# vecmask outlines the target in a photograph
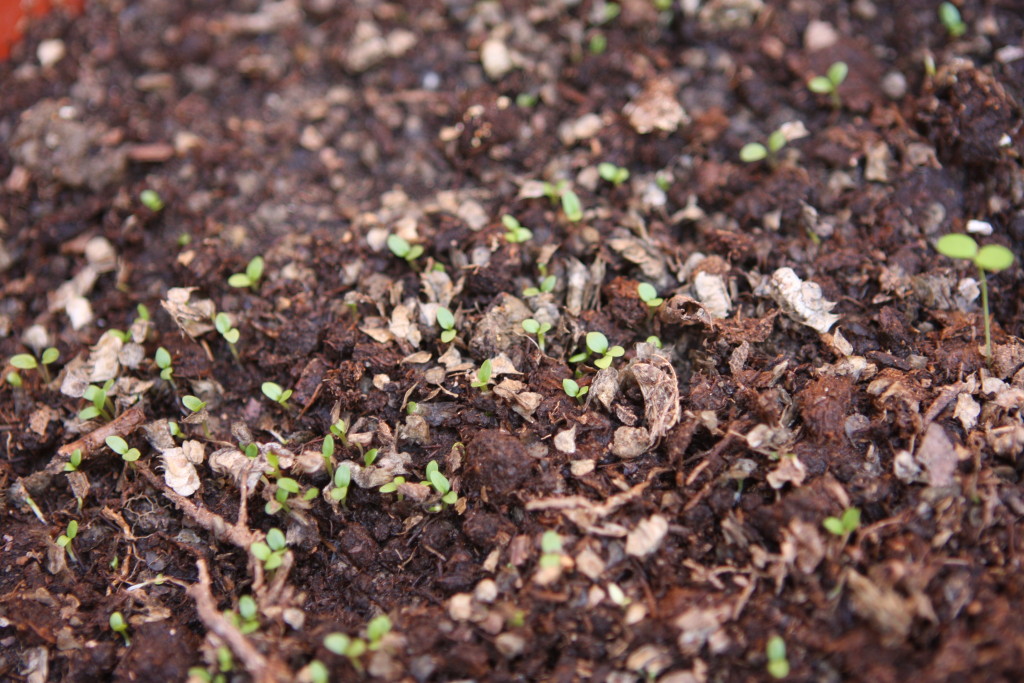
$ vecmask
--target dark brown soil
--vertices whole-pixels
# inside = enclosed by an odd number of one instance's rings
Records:
[[[33,22],[0,71],[0,355],[5,361],[0,396],[0,679],[18,681],[318,680],[319,665],[335,680],[768,681],[767,642],[782,637],[793,681],[1017,680],[1024,669],[1024,553],[1018,548],[1024,504],[1024,279],[1018,264],[988,276],[994,355],[986,359],[976,271],[935,252],[937,237],[986,220],[993,232],[975,237],[1024,257],[1024,62],[1019,2],[958,2],[967,33],[951,38],[933,2],[682,2],[623,1],[616,17],[605,2],[142,1],[89,3],[76,19],[59,12]],[[771,159],[744,164],[738,150],[789,123],[806,129]],[[340,504],[321,455],[325,437],[340,418],[347,425],[328,466],[347,462],[354,480]],[[382,614],[393,626],[363,654],[339,656],[324,644],[330,633],[371,640],[367,627]],[[805,84],[840,59],[850,66],[838,109]],[[52,345],[60,351],[50,380],[6,361]],[[82,421],[84,385],[110,379],[108,415]],[[251,548],[276,527],[287,534],[280,567],[265,566]],[[624,350],[602,371],[594,354],[577,361],[591,331]],[[260,254],[264,275],[251,289],[227,284]],[[445,344],[434,321],[438,304],[455,313],[455,340]],[[425,251],[408,263],[385,246],[394,233]],[[431,460],[456,494],[447,501],[424,481]],[[226,312],[240,337],[233,346],[213,328],[212,313]],[[825,527],[853,507],[861,523],[844,535]],[[141,457],[128,464],[105,444],[120,435]],[[533,232],[520,244],[506,239],[506,213]],[[263,395],[265,381],[295,391],[284,407]],[[548,324],[543,347],[520,326],[527,316]],[[162,379],[154,357],[161,346],[173,359],[173,383]],[[630,171],[619,185],[599,177],[602,161]],[[574,221],[556,192],[575,192],[584,214]],[[123,614],[131,644],[110,629],[112,612]],[[664,302],[644,303],[637,288],[650,282]],[[562,388],[570,377],[590,392],[576,400]],[[181,402],[191,394],[208,404],[195,416]],[[56,542],[74,520],[79,532],[65,549]],[[75,448],[83,455],[77,473],[64,467]],[[163,208],[141,201],[144,189],[158,192]]]

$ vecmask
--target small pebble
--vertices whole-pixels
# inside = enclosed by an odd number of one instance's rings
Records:
[[[881,83],[881,89],[886,96],[893,100],[899,100],[907,93],[907,80],[903,73],[896,71],[891,71],[884,76]]]
[[[40,63],[44,68],[53,66],[66,56],[66,48],[64,42],[59,39],[42,40],[37,49],[37,57]]]

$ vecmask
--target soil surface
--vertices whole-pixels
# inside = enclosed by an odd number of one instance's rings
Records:
[[[1023,15],[1016,0],[961,1],[964,34],[950,35],[931,0],[831,2],[789,0],[471,2],[104,0],[34,21],[0,70],[0,357],[0,679],[13,681],[570,680],[684,682],[758,680],[1017,680],[1024,669],[1024,487],[1024,286]],[[935,251],[940,235],[971,229],[980,243],[1008,246],[1018,263],[987,276],[993,349],[986,352],[978,271]],[[849,66],[835,100],[806,86],[840,60]],[[759,161],[742,162],[740,149],[777,131],[786,144]],[[447,333],[436,321],[441,307],[453,314]]]

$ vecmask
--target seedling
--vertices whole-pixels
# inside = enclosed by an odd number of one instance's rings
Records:
[[[176,384],[173,379],[174,370],[171,356],[168,350],[161,346],[156,351],[154,357],[155,362],[160,371],[160,378],[170,383],[172,387],[176,388]]]
[[[563,210],[567,218],[572,222],[578,222],[582,220],[583,216],[583,211],[581,203],[578,196],[572,190],[565,190],[561,196],[561,202]]]
[[[808,81],[808,89],[815,93],[829,95],[834,109],[840,109],[842,105],[841,97],[838,92],[838,88],[844,81],[848,74],[848,66],[845,62],[839,61],[832,64],[828,69],[825,76],[815,76]]]
[[[545,334],[553,328],[549,322],[541,323],[531,317],[522,321],[521,325],[524,331],[528,334],[536,336],[538,345],[542,352],[545,348]]]
[[[72,472],[76,471],[80,468],[82,460],[82,452],[80,448],[76,449],[70,454],[68,462],[64,464],[63,472]]]
[[[232,326],[230,317],[225,312],[220,312],[214,318],[214,324],[217,331],[225,340],[229,345],[230,350],[235,359],[239,361],[239,355],[235,346],[240,337],[240,331]]]
[[[985,354],[988,359],[992,359],[991,328],[988,301],[987,272],[998,272],[1011,266],[1014,260],[1014,254],[1008,249],[1000,245],[985,245],[979,249],[977,243],[971,236],[964,234],[946,234],[937,241],[936,249],[942,254],[951,258],[969,260],[978,268],[982,300],[985,340]]]
[[[378,456],[379,451],[376,447],[371,449],[367,450],[363,456],[364,464],[367,468],[368,467],[372,466],[376,460]]]
[[[398,492],[398,490],[401,485],[406,483],[406,478],[402,476],[397,476],[390,482],[383,485],[378,489],[380,493],[391,493]],[[398,493],[398,500],[400,501],[404,500],[404,494]]]
[[[387,615],[381,614],[370,620],[366,627],[366,635],[369,642],[368,646],[369,650],[374,651],[379,649],[383,639],[392,629],[392,623]]]
[[[436,317],[437,323],[442,331],[440,337],[441,343],[449,343],[454,339],[457,333],[455,329],[455,319],[450,310],[444,307],[437,308]]]
[[[128,634],[128,627],[125,619],[121,612],[115,611],[109,616],[109,624],[111,629],[116,633],[120,634],[123,638],[126,646],[131,646],[131,640]]]
[[[37,369],[43,378],[45,383],[49,384],[52,378],[48,367],[59,359],[59,351],[54,347],[49,347],[43,351],[39,360],[30,354],[17,354],[10,359],[11,365],[20,370],[32,370]]]
[[[480,388],[484,394],[488,392],[488,385],[491,381],[492,369],[492,364],[491,359],[486,359],[481,365],[476,374],[476,379],[471,381],[471,386],[474,388]]]
[[[305,668],[311,683],[329,683],[329,670],[325,664],[318,660],[312,660]]]
[[[273,401],[277,402],[281,407],[287,410],[289,409],[288,400],[294,391],[284,389],[279,385],[273,382],[265,382],[261,385],[261,389],[264,395]]]
[[[64,548],[69,557],[74,561],[78,563],[78,559],[73,550],[72,543],[77,535],[79,526],[77,520],[69,520],[65,533],[59,536],[56,541],[57,546]]]
[[[112,408],[107,393],[113,388],[114,380],[110,379],[101,387],[91,384],[84,392],[83,397],[92,404],[80,411],[78,416],[80,420],[85,421],[100,418],[108,421],[113,419]]]
[[[538,563],[541,568],[548,568],[561,567],[563,552],[563,543],[562,539],[558,533],[552,530],[544,531],[544,533],[541,538],[541,549],[542,553]]]
[[[405,260],[411,265],[424,253],[424,248],[420,245],[411,245],[408,241],[396,234],[390,234],[387,239],[387,246],[394,255]]]
[[[351,469],[346,463],[337,468],[334,474],[333,480],[334,486],[331,490],[329,495],[333,501],[344,503],[346,501],[351,483]]]
[[[534,107],[539,102],[539,97],[536,93],[526,92],[518,93],[515,100],[517,107],[527,109]]]
[[[111,450],[120,455],[124,461],[131,463],[137,461],[141,455],[138,449],[129,447],[127,443],[122,437],[115,435],[110,435],[105,440],[106,444]]]
[[[588,43],[588,48],[592,55],[601,55],[607,50],[607,38],[603,32],[598,31],[593,33]]]
[[[166,206],[160,195],[154,190],[150,189],[146,189],[140,192],[139,199],[140,201],[145,207],[154,212],[159,212]]]
[[[554,275],[547,275],[542,279],[537,287],[529,287],[523,290],[523,295],[527,297],[537,296],[542,293],[548,293],[554,290],[557,283],[557,277]]]
[[[502,225],[506,228],[505,239],[510,243],[516,244],[526,242],[533,238],[533,234],[531,230],[523,226],[516,218],[509,214],[505,214],[502,218]]]
[[[655,309],[663,303],[664,299],[658,296],[655,287],[648,283],[640,283],[638,286],[638,296],[651,310]]]
[[[604,180],[612,184],[616,187],[620,186],[629,179],[630,173],[628,169],[621,167],[609,162],[603,162],[598,165],[598,172],[600,177]]]
[[[228,283],[231,287],[240,288],[249,287],[253,292],[257,291],[259,282],[263,275],[265,263],[263,257],[257,256],[250,260],[246,267],[245,272],[232,274],[228,279]]]
[[[333,456],[335,452],[335,444],[333,435],[329,434],[322,441],[321,452],[323,458],[326,471],[333,477]]]
[[[244,634],[249,634],[258,630],[260,625],[258,617],[258,607],[254,598],[249,595],[244,595],[239,598],[237,615],[232,612],[227,612],[225,616],[234,621],[237,628]]]
[[[362,665],[359,659],[367,650],[367,643],[363,640],[359,638],[352,638],[345,634],[341,633],[331,633],[326,636],[323,641],[324,647],[331,652],[340,656],[346,657],[357,671],[362,671]]]
[[[853,507],[849,507],[845,509],[840,517],[831,516],[826,518],[822,524],[826,531],[842,539],[842,545],[846,544],[849,538],[859,527],[861,519],[861,511],[857,508]]]
[[[646,343],[650,344],[654,346],[659,349],[663,348],[663,343],[657,335],[651,335],[646,339]]]
[[[609,347],[608,338],[601,332],[589,332],[586,336],[586,346],[585,350],[570,357],[568,362],[575,363],[586,361],[593,354],[600,357],[593,362],[595,366],[601,369],[605,369],[609,367],[615,358],[623,356],[625,352],[624,348],[618,345]]]
[[[589,386],[581,386],[573,379],[565,378],[562,383],[564,392],[569,396],[576,399],[582,404],[583,398],[589,391]]]
[[[966,33],[967,27],[963,21],[960,13],[957,7],[950,2],[943,2],[938,9],[939,18],[951,38],[958,38]]]
[[[754,142],[748,143],[741,148],[739,155],[742,162],[749,163],[754,163],[762,160],[767,159],[770,165],[774,165],[777,159],[778,152],[787,144],[787,139],[783,131],[779,129],[770,134],[765,144]]]
[[[766,642],[767,670],[769,674],[776,679],[782,679],[789,675],[790,671],[790,666],[787,657],[785,640],[780,636],[774,635]]]
[[[197,397],[191,395],[187,395],[182,398],[183,405],[192,413],[198,413],[206,407],[207,403],[202,401]]]
[[[5,381],[11,386],[16,389],[20,389],[23,385],[23,381],[21,375],[16,371],[12,371],[7,373],[5,377]]]
[[[458,497],[457,492],[451,489],[450,481],[440,472],[436,461],[431,460],[427,465],[425,471],[426,480],[423,484],[433,487],[437,493],[441,494],[441,502],[445,505],[450,505],[455,503]],[[442,506],[438,505],[434,511],[440,510]]]
[[[254,542],[250,547],[250,551],[255,558],[263,563],[264,567],[267,571],[272,571],[280,567],[283,562],[284,555],[287,551],[287,546],[284,533],[279,528],[272,528],[267,533],[265,542],[261,541]]]

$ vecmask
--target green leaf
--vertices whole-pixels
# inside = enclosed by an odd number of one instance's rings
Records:
[[[265,542],[257,541],[250,546],[250,550],[254,557],[255,557],[259,560],[264,562],[271,556],[272,552],[270,548]]]
[[[570,397],[575,397],[579,396],[580,386],[575,380],[568,378],[562,380],[563,391]]]
[[[541,282],[540,287],[540,291],[546,293],[552,292],[557,283],[557,277],[554,275],[547,275]]]
[[[441,307],[437,309],[436,317],[438,325],[445,330],[450,330],[454,327],[455,323],[454,315],[452,314],[450,310],[444,307]]]
[[[442,502],[448,505],[454,504],[458,499],[458,495],[456,491],[451,490],[442,497]]]
[[[123,455],[128,451],[128,443],[121,437],[116,435],[113,435],[106,437],[105,442],[109,448],[116,453]]]
[[[43,365],[49,365],[55,362],[59,357],[59,351],[53,347],[49,347],[42,352],[41,361]]]
[[[334,439],[332,435],[328,434],[324,439],[322,446],[322,455],[327,458],[333,457],[335,450],[335,446]]]
[[[38,367],[38,363],[35,357],[30,354],[17,354],[10,359],[10,363],[16,368],[23,370],[30,370]]]
[[[241,617],[246,620],[251,620],[256,618],[258,609],[255,600],[249,595],[245,595],[239,598],[238,610]]]
[[[288,477],[280,477],[277,481],[277,486],[291,494],[295,494],[299,492],[300,486],[296,480]]]
[[[530,334],[537,334],[540,330],[540,325],[538,321],[531,318],[529,318],[522,321],[521,325],[524,331]]]
[[[450,483],[446,477],[439,472],[435,471],[430,474],[430,482],[434,489],[443,495],[448,493],[450,490]]]
[[[351,483],[351,469],[349,465],[341,465],[336,470],[334,478],[334,485],[340,487],[348,487]]]
[[[748,143],[742,147],[739,153],[740,160],[747,163],[753,163],[765,159],[768,154],[767,148],[762,143]]]
[[[846,533],[845,528],[841,520],[835,517],[827,517],[822,523],[824,528],[830,533],[837,536],[842,536]]]
[[[185,407],[192,412],[198,412],[205,408],[207,404],[196,397],[191,395],[187,395],[182,398],[182,402]]]
[[[829,81],[837,87],[844,82],[848,74],[848,66],[844,61],[839,61],[832,64],[829,68],[826,75]]]
[[[78,419],[84,422],[95,419],[101,415],[100,410],[94,406],[88,406],[78,413]]]
[[[440,336],[440,341],[443,343],[448,343],[452,341],[456,337],[457,333],[453,328],[448,330],[444,330]]]
[[[592,353],[599,354],[603,354],[607,351],[609,342],[606,336],[600,332],[593,331],[586,334],[586,346]]]
[[[520,222],[516,218],[509,214],[504,214],[501,219],[502,224],[507,230],[511,231],[515,231],[522,227]]]
[[[1008,249],[1000,245],[984,245],[979,251],[974,261],[977,266],[985,271],[996,272],[1003,270],[1011,266],[1014,260],[1014,254]]]
[[[379,615],[371,619],[367,626],[367,638],[372,642],[376,642],[382,639],[392,629],[392,623],[386,615]]]
[[[276,552],[271,554],[264,564],[265,570],[272,571],[280,567],[283,563],[283,552]]]
[[[766,655],[769,660],[778,660],[785,659],[787,655],[785,641],[781,636],[776,635],[769,638],[766,644]]]
[[[623,356],[625,352],[624,347],[616,345],[608,349],[606,353],[607,356],[614,358]]]
[[[657,298],[657,292],[653,285],[646,283],[640,283],[638,286],[638,294],[642,301],[647,302]]]
[[[554,553],[561,553],[563,549],[562,540],[559,534],[553,530],[549,530],[544,532],[541,539],[541,548],[542,552],[547,554]]]
[[[936,248],[939,253],[951,258],[964,259],[973,260],[978,252],[978,246],[976,241],[969,235],[957,233],[942,235],[936,244]]]
[[[405,255],[405,260],[410,262],[420,257],[424,252],[424,248],[420,245],[413,245],[410,249],[406,256]]]
[[[431,460],[426,466],[425,469],[425,475],[429,481],[432,474],[439,472],[439,467],[436,461]]]
[[[603,162],[598,165],[598,172],[600,177],[607,182],[615,182],[618,170],[616,165],[609,162]]]
[[[251,284],[256,284],[262,276],[264,269],[264,259],[260,256],[255,256],[247,265],[245,273]]]
[[[227,331],[223,334],[223,338],[230,344],[234,344],[238,342],[240,337],[240,331],[236,328]]]
[[[572,190],[566,190],[561,196],[561,202],[563,210],[570,221],[575,222],[579,222],[583,217],[583,211],[581,203],[578,196]]]
[[[612,364],[613,360],[613,356],[606,355],[594,361],[594,366],[600,369],[607,369]]]
[[[165,205],[161,197],[155,190],[150,189],[146,189],[140,192],[139,199],[144,206],[154,212],[158,212],[162,210]]]
[[[276,402],[280,400],[284,390],[279,384],[270,381],[262,383],[261,387],[262,393],[267,397]]]
[[[79,528],[79,523],[75,520],[69,520],[66,530],[66,534],[69,539],[74,539],[77,535]]]
[[[228,279],[229,286],[237,288],[243,288],[248,287],[253,283],[245,273],[237,273],[231,275]]]
[[[115,611],[109,616],[109,624],[112,630],[116,632],[121,632],[127,630],[127,625],[121,612]]]
[[[277,402],[283,405],[287,403],[294,391],[289,389],[284,391],[281,395]]]
[[[366,467],[370,467],[375,461],[378,455],[379,449],[374,448],[367,451],[364,456],[364,463]]]
[[[782,679],[787,677],[790,672],[790,665],[787,659],[778,659],[769,661],[766,668],[769,674],[776,679]]]
[[[266,537],[266,541],[270,548],[276,551],[286,549],[286,541],[284,533],[279,529],[275,527],[270,529],[267,533]]]
[[[492,371],[492,361],[488,357],[481,365],[477,373],[477,382],[476,386],[485,386],[490,382]]]
[[[844,529],[848,532],[852,532],[859,528],[861,520],[861,510],[855,507],[851,507],[844,510],[841,520]]]
[[[335,654],[342,656],[346,654],[351,641],[350,637],[341,633],[331,633],[324,637],[323,644],[326,649]]]
[[[172,361],[171,356],[167,349],[161,346],[157,350],[155,353],[154,359],[157,366],[162,369],[170,368]]]
[[[807,84],[808,89],[815,93],[824,94],[831,93],[834,87],[832,81],[825,77],[821,76],[817,76],[809,80]]]
[[[226,313],[222,312],[214,316],[215,329],[222,335],[229,331],[232,327],[230,318]]]
[[[787,140],[782,130],[776,130],[769,135],[768,140],[768,149],[771,153],[775,153],[782,149],[786,145]]]
[[[331,499],[335,501],[342,501],[346,499],[348,494],[348,486],[344,486],[331,489],[330,494]]]
[[[396,234],[390,234],[387,239],[387,245],[390,251],[396,256],[400,258],[406,258],[409,254],[411,250],[411,246],[408,241]]]
[[[135,448],[131,448],[126,452],[122,454],[122,459],[127,462],[134,462],[139,459],[141,454],[139,450]]]

